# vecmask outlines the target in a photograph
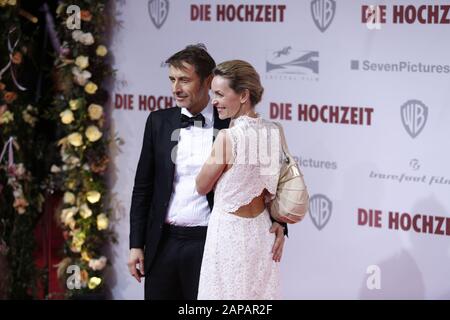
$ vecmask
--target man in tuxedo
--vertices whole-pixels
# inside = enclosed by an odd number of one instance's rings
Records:
[[[195,178],[210,153],[216,131],[229,127],[229,120],[220,120],[210,101],[209,92],[215,62],[202,45],[191,45],[171,56],[166,62],[169,66],[169,77],[177,107],[151,112],[146,122],[143,145],[135,177],[130,214],[130,254],[128,264],[130,273],[139,283],[145,274],[145,299],[157,300],[180,299],[195,300],[197,296],[199,278],[209,216],[213,206],[213,191],[203,197],[196,192]],[[274,221],[270,231],[277,234],[273,249],[274,260],[280,261],[284,242],[284,227]]]

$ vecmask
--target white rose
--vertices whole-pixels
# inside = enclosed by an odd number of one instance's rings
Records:
[[[76,147],[78,147],[82,145],[83,143],[83,138],[81,134],[76,132],[71,134],[67,137],[70,144]]]
[[[72,207],[64,209],[63,209],[60,216],[61,221],[67,226],[68,225],[73,221],[74,221],[73,216],[78,212],[78,208],[76,207]]]
[[[72,36],[73,40],[78,41],[80,40],[83,34],[84,33],[80,30],[76,30],[72,32]]]
[[[36,122],[37,122],[37,118],[36,118],[29,113],[25,110],[22,113],[23,120],[31,126],[34,127]]]
[[[73,218],[69,221],[68,225],[70,229],[70,230],[74,230],[76,226],[76,222]]]
[[[71,109],[72,110],[76,110],[80,107],[80,103],[79,99],[73,99],[69,101],[69,105]]]
[[[79,212],[81,217],[85,219],[91,216],[92,216],[92,211],[88,206],[87,204],[84,204],[80,206],[80,210]]]
[[[63,124],[69,124],[73,122],[74,120],[74,115],[72,111],[68,109],[67,109],[60,113],[61,120]]]
[[[101,194],[97,191],[90,191],[86,193],[86,197],[89,202],[93,204],[98,202],[100,200],[101,196]]]
[[[88,288],[92,290],[99,286],[102,281],[102,279],[98,277],[91,277],[88,282]]]
[[[95,94],[95,93],[98,89],[98,87],[94,82],[90,81],[85,85],[84,89],[86,93],[91,94]]]
[[[64,200],[63,200],[65,204],[69,204],[72,205],[74,204],[76,199],[74,194],[71,192],[65,192],[64,195]]]
[[[81,35],[80,41],[81,43],[88,46],[93,44],[94,43],[94,39],[93,35],[89,32],[90,33],[85,33]]]
[[[92,125],[88,127],[85,132],[85,136],[87,137],[90,142],[94,142],[98,140],[102,137],[102,133],[98,128],[97,126],[93,125]]]
[[[76,41],[81,43],[85,45],[91,45],[94,43],[94,39],[93,35],[89,32],[87,33],[83,33],[83,32],[79,30],[76,30],[72,32],[72,38]]]
[[[91,77],[92,75],[89,71],[85,70],[81,71],[78,67],[73,67],[72,69],[72,73],[74,76],[74,80],[77,84],[81,86],[85,86],[88,81]]]
[[[97,226],[98,230],[104,230],[108,228],[109,220],[107,216],[103,213],[102,213],[97,216]]]
[[[91,120],[96,120],[100,119],[103,114],[103,107],[97,104],[90,104],[88,108],[88,110],[89,116]]]
[[[50,170],[52,174],[53,173],[57,173],[61,172],[61,168],[57,167],[59,166],[53,165],[52,165]]]
[[[96,54],[101,57],[104,57],[108,52],[107,48],[103,45],[99,45],[96,50]]]
[[[64,161],[64,162],[72,167],[73,167],[79,164],[80,163],[80,159],[78,157],[72,156],[71,155],[62,160]]]
[[[96,271],[97,270],[101,270],[105,267],[107,262],[107,258],[104,256],[102,256],[98,259],[91,259],[89,262],[89,266],[92,270]]]
[[[75,64],[82,70],[88,67],[89,65],[89,58],[86,56],[81,55],[77,57],[75,61]]]

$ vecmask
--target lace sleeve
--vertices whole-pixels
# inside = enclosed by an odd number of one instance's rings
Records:
[[[237,151],[237,135],[235,131],[231,128],[229,129],[225,129],[225,131],[228,135],[230,139],[232,149],[232,153],[233,159],[236,159]]]
[[[231,144],[232,154],[234,158],[232,167],[219,180],[215,195],[215,205],[219,205],[225,212],[234,212],[240,207],[249,203],[266,189],[269,193],[265,199],[269,201],[274,198],[276,194],[279,175],[279,148],[272,143],[272,138],[267,134],[278,134],[278,130],[270,132],[267,127],[259,131],[249,131],[254,129],[253,127],[247,128],[241,126],[229,128],[225,131]],[[262,147],[264,142],[259,142],[261,139],[267,143],[267,148]]]

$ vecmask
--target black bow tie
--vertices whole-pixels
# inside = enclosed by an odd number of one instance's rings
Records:
[[[186,128],[190,126],[194,126],[196,122],[197,124],[200,122],[201,122],[203,128],[205,125],[205,120],[204,116],[200,113],[195,116],[191,117],[190,117],[184,114],[181,114],[181,128]]]

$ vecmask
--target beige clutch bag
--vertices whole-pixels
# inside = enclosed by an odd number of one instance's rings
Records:
[[[303,175],[300,170],[294,159],[289,152],[283,129],[280,124],[276,123],[279,128],[282,149],[284,157],[280,170],[280,175],[275,198],[271,201],[270,210],[271,216],[278,221],[292,224],[301,221],[307,212],[309,205],[309,195],[306,186],[304,182]]]

